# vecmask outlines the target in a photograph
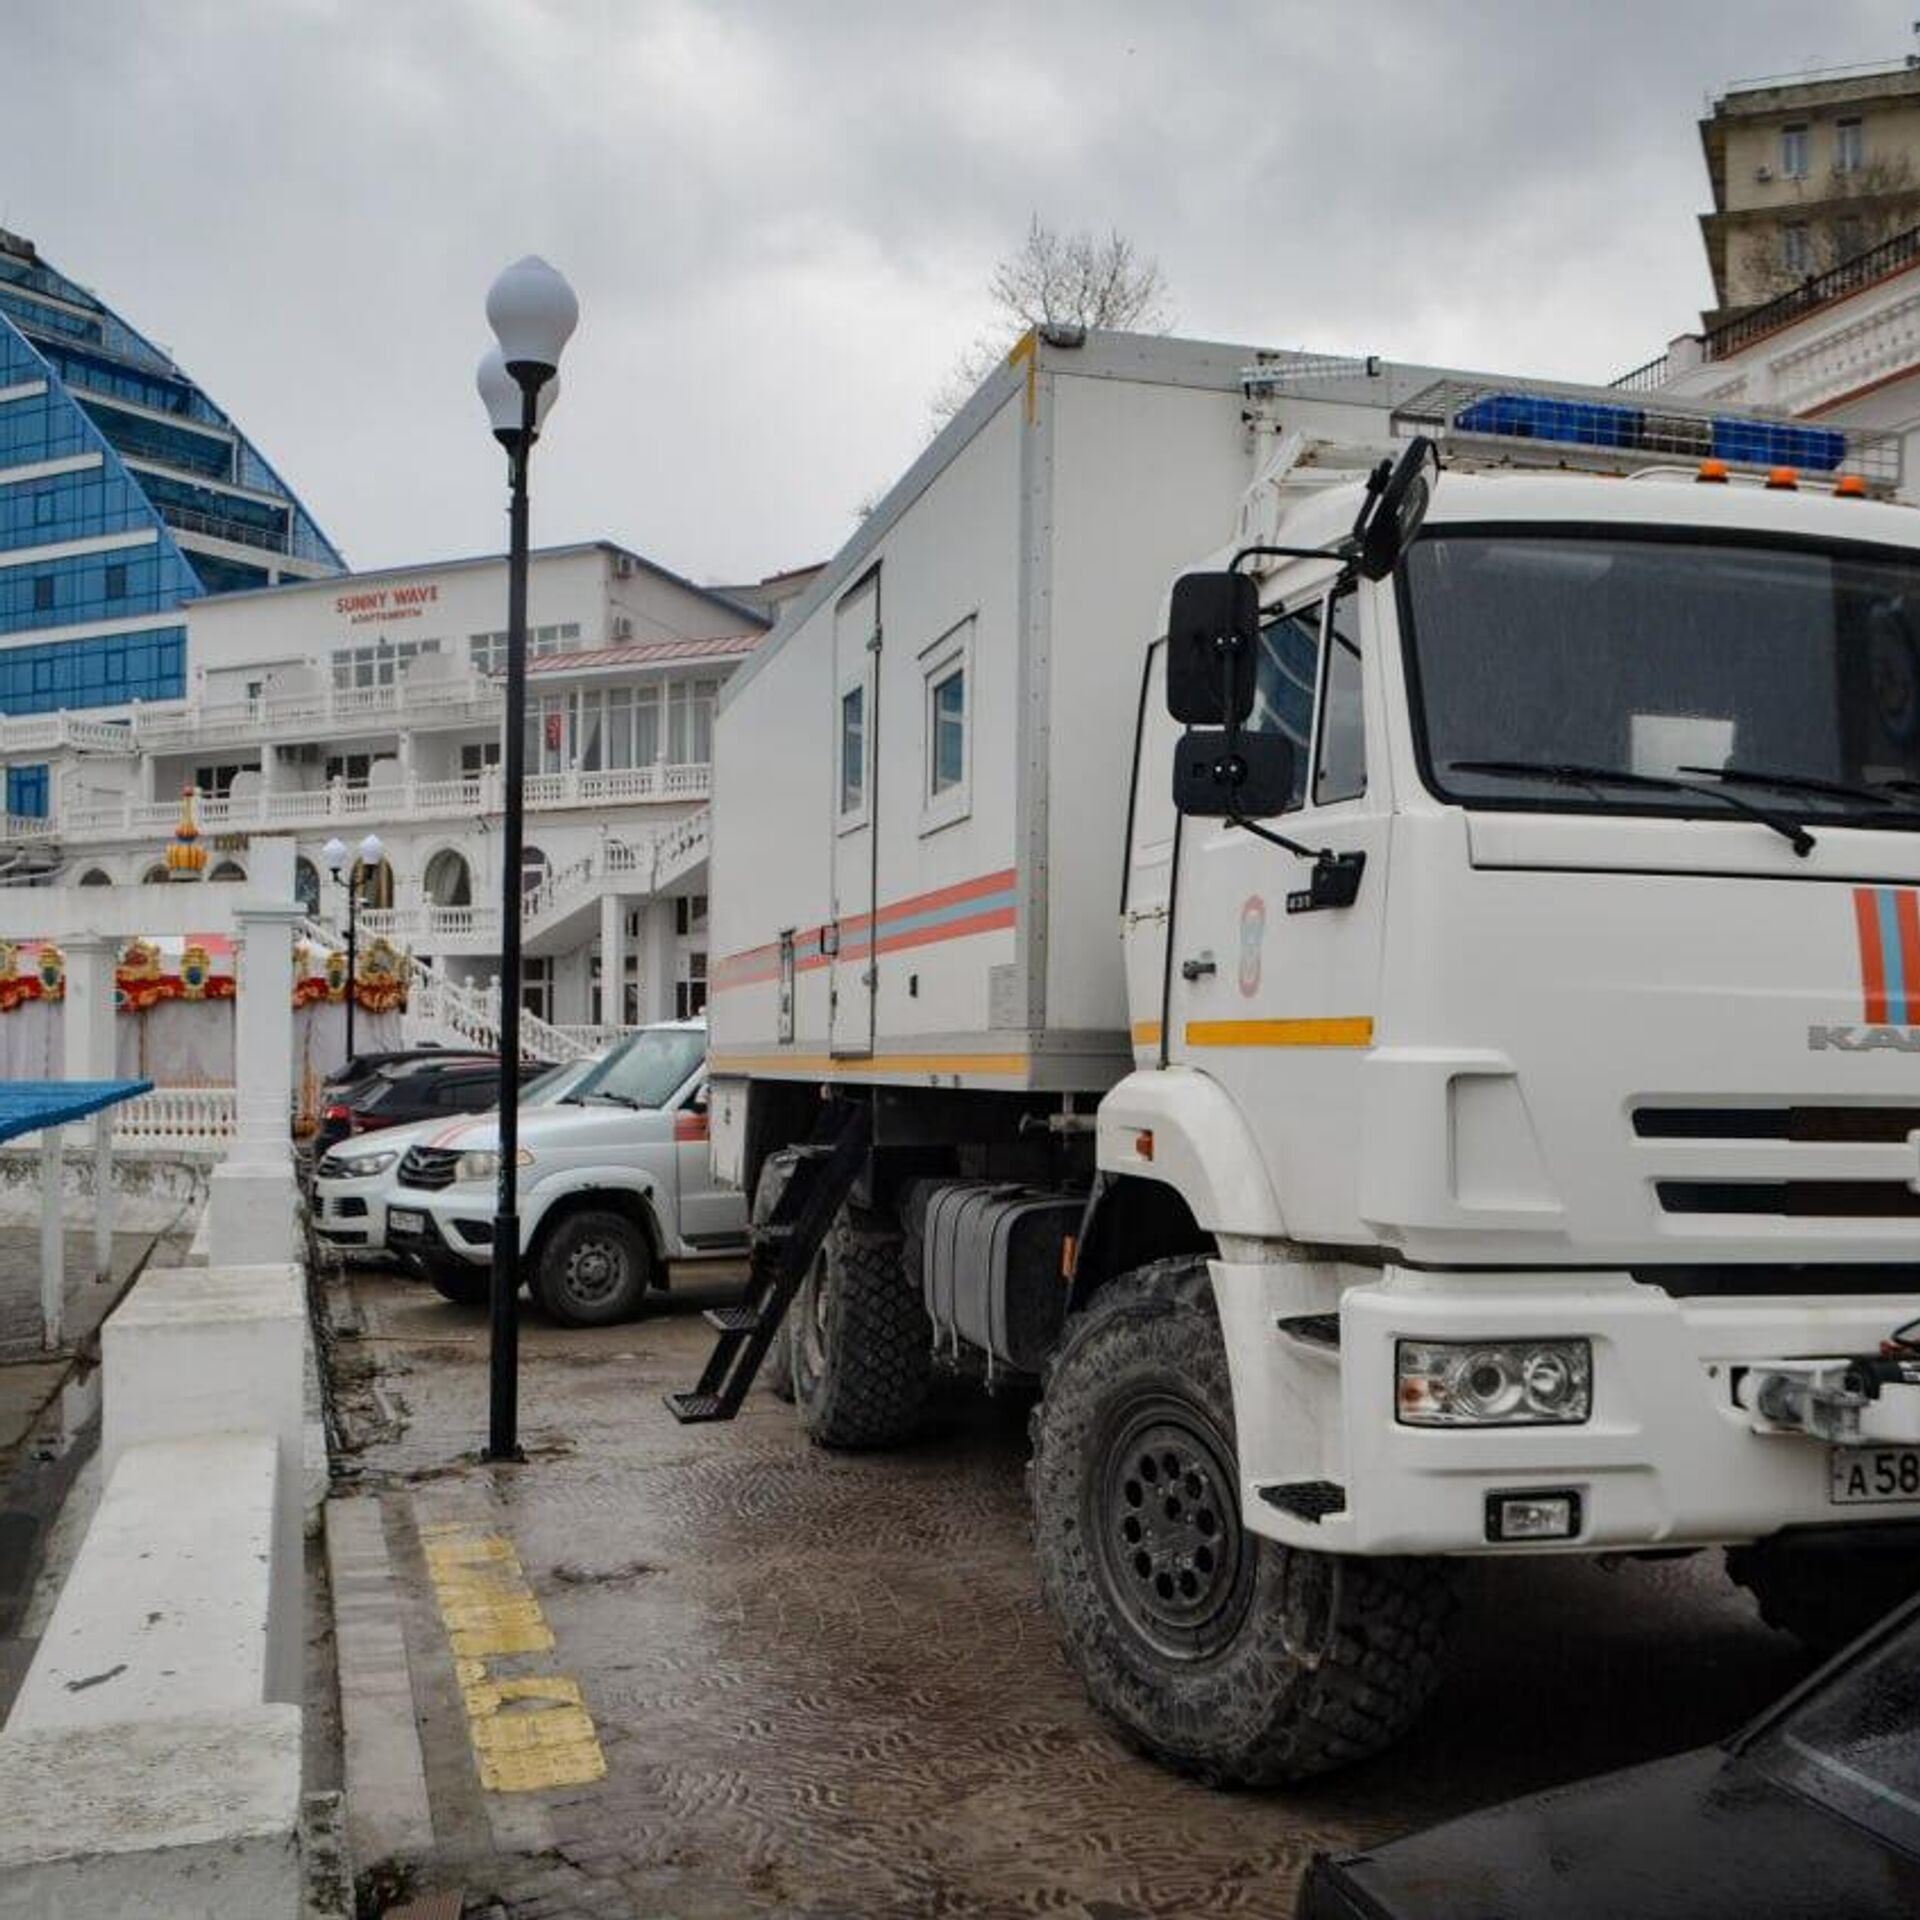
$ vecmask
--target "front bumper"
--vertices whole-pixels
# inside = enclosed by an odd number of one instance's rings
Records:
[[[386,1201],[391,1176],[385,1173],[354,1179],[315,1179],[312,1191],[311,1215],[316,1236],[328,1245],[344,1252],[379,1253],[386,1251]]]
[[[463,1183],[429,1191],[395,1183],[387,1192],[387,1237],[394,1250],[429,1257],[450,1258],[482,1269],[491,1263],[493,1213],[496,1200],[495,1188],[489,1184]],[[414,1227],[408,1216],[417,1216],[421,1225]],[[523,1212],[523,1241],[526,1216]]]
[[[1214,1262],[1213,1271],[1233,1381],[1246,1521],[1251,1528],[1294,1545],[1370,1554],[1620,1550],[1752,1541],[1790,1527],[1882,1524],[1920,1518],[1920,1497],[1858,1507],[1833,1504],[1830,1445],[1806,1433],[1778,1430],[1743,1403],[1746,1385],[1766,1364],[1867,1353],[1920,1310],[1920,1296],[1729,1299],[1675,1298],[1624,1273],[1489,1272],[1441,1274],[1323,1264]],[[1593,1343],[1592,1417],[1578,1425],[1432,1429],[1403,1425],[1396,1417],[1396,1344],[1402,1340],[1531,1340],[1581,1337]],[[1546,1547],[1488,1543],[1488,1496],[1532,1491],[1577,1494],[1578,1533]]]

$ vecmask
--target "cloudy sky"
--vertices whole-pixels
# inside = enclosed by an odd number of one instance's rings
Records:
[[[237,417],[359,567],[494,550],[505,540],[501,471],[471,387],[492,272],[523,252],[540,251],[573,279],[584,309],[536,476],[535,539],[614,537],[700,579],[753,577],[826,555],[926,437],[929,394],[986,320],[985,279],[1035,211],[1060,228],[1119,226],[1163,265],[1183,334],[1603,380],[1650,356],[1710,298],[1695,218],[1708,199],[1695,124],[1709,94],[1740,78],[1907,53],[1913,0],[1249,0],[927,5],[879,0],[6,0],[5,112],[0,117],[0,219],[159,340]]]

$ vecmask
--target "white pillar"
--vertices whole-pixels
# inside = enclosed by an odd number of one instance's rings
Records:
[[[625,933],[626,907],[619,895],[609,892],[602,896],[600,905],[601,1023],[615,1027],[625,1023],[624,993],[626,948]]]
[[[294,896],[292,840],[256,839],[246,895],[233,908],[237,946],[235,1036],[236,1134],[229,1152],[212,1177],[209,1211],[209,1253],[214,1266],[274,1264],[298,1257],[296,1192],[291,1144],[292,1066],[291,952],[293,928],[301,913]]]
[[[672,899],[654,897],[641,909],[639,964],[639,1015],[642,1023],[668,1020],[674,1017],[677,946]]]
[[[63,1022],[63,1075],[69,1080],[109,1080],[117,1078],[114,1019],[115,972],[119,943],[113,936],[88,932],[69,936],[62,947],[66,957],[66,983]]]

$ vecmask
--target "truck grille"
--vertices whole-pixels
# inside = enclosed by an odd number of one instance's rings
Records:
[[[1920,1106],[1784,1106],[1640,1107],[1632,1115],[1634,1131],[1641,1138],[1709,1141],[1771,1139],[1816,1143],[1900,1144],[1920,1128]]]
[[[416,1146],[406,1152],[401,1162],[397,1177],[399,1185],[425,1190],[440,1190],[453,1184],[459,1153],[453,1150]]]
[[[1639,1105],[1631,1114],[1634,1133],[1642,1141],[1666,1143],[1651,1174],[1657,1204],[1669,1215],[1876,1220],[1920,1218],[1920,1198],[1911,1185],[1920,1168],[1908,1141],[1920,1132],[1920,1105],[1796,1104],[1780,1101],[1708,1105]]]

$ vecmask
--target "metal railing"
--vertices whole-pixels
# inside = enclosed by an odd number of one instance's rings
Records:
[[[1916,226],[1801,282],[1798,286],[1707,331],[1701,338],[1703,360],[1709,362],[1731,358],[1759,340],[1836,301],[1875,284],[1920,261],[1920,226]],[[1618,390],[1650,390],[1663,386],[1668,376],[1670,355],[1664,354],[1608,383]]]

